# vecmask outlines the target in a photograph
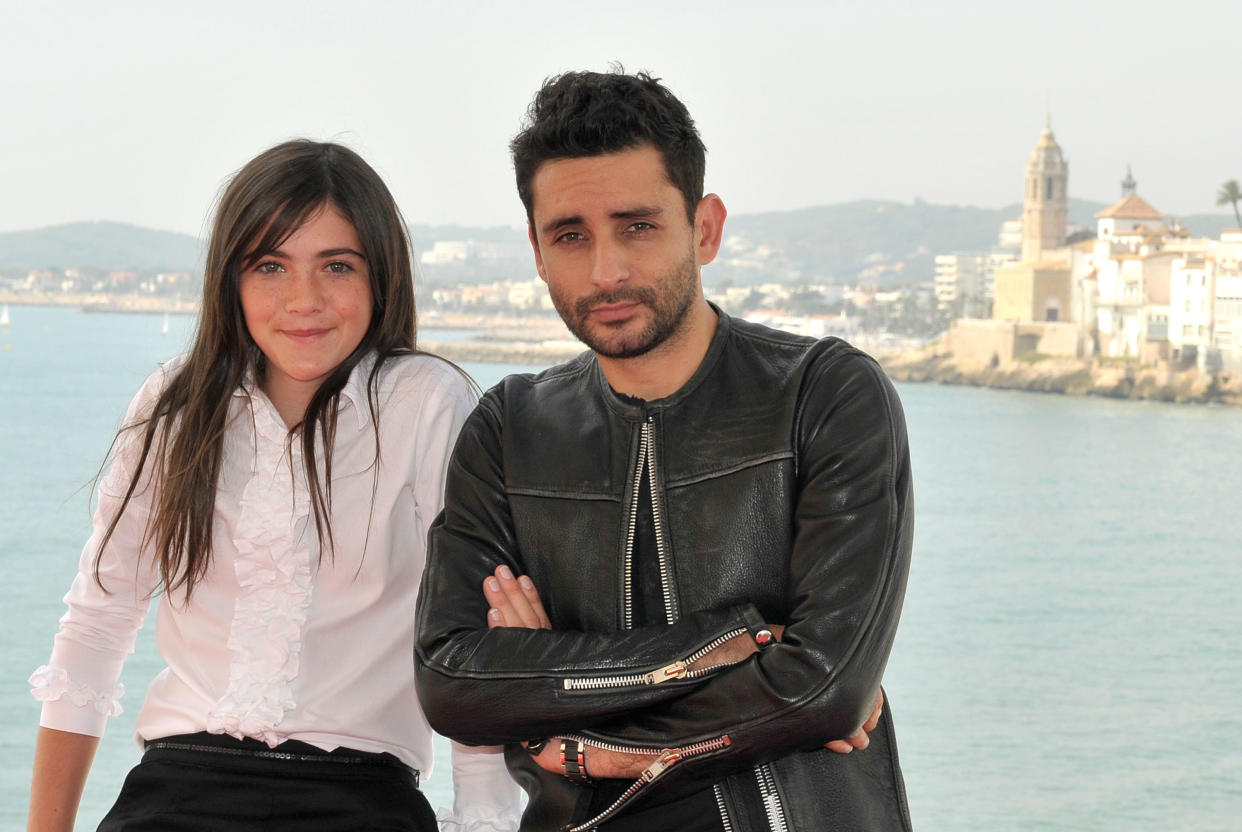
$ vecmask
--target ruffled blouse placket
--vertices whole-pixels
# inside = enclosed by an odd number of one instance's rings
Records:
[[[295,707],[292,682],[298,676],[302,637],[312,593],[313,563],[318,549],[311,519],[311,507],[300,444],[289,439],[287,430],[271,402],[258,390],[251,393],[250,404],[254,419],[256,448],[252,473],[242,492],[233,541],[236,552],[234,568],[239,587],[227,644],[230,655],[229,683],[225,692],[207,716],[207,731],[240,737],[259,737],[273,747],[283,739],[276,731],[287,711]]]

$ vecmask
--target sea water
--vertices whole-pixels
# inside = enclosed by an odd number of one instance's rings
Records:
[[[917,509],[915,553],[901,626],[886,678],[916,830],[1237,830],[1242,824],[1242,410],[1061,397],[926,385],[900,385],[913,451]],[[11,307],[12,324],[0,332],[0,628],[0,829],[23,828],[39,706],[28,694],[27,675],[45,660],[88,527],[88,487],[131,396],[156,363],[185,349],[194,320],[175,316],[165,337],[158,316],[86,314],[70,309]],[[161,666],[147,627],[124,671],[126,712],[108,726],[83,800],[78,829],[94,829],[138,755],[131,730],[148,682]],[[424,788],[437,807],[451,803],[445,744],[438,743],[439,766]],[[467,366],[484,388],[519,367]],[[428,330],[428,341],[454,337]]]

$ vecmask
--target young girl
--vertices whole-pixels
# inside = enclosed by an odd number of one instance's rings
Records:
[[[152,597],[157,594],[157,641],[167,667],[153,680],[137,721],[137,739],[147,748],[100,830],[380,829],[434,830],[435,817],[417,783],[432,761],[431,732],[417,705],[413,674],[414,611],[428,528],[441,507],[445,466],[457,432],[475,400],[467,382],[449,363],[417,351],[410,250],[401,217],[385,185],[361,157],[339,145],[292,140],[262,153],[235,175],[220,200],[209,246],[199,327],[190,352],[155,372],[136,395],[115,442],[111,467],[100,482],[98,508],[49,663],[31,676],[34,697],[44,702],[33,776],[29,829],[71,829],[87,773],[107,716],[119,712],[117,679]],[[515,829],[518,796],[498,754],[454,748],[455,828]]]

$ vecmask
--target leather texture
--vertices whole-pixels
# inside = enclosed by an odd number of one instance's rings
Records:
[[[839,339],[812,340],[720,315],[716,333],[699,371],[675,395],[641,404],[615,396],[591,353],[538,375],[511,376],[486,393],[461,433],[448,476],[445,510],[432,529],[418,612],[417,683],[424,710],[436,731],[470,744],[499,744],[572,732],[630,748],[681,747],[727,735],[727,748],[679,762],[643,791],[635,801],[662,802],[717,783],[737,829],[768,829],[751,767],[768,762],[791,829],[908,830],[910,825],[888,706],[867,750],[839,756],[822,745],[853,733],[872,709],[896,631],[909,568],[913,525],[912,483],[904,419],[895,391],[873,359]],[[625,627],[625,544],[642,423],[649,422],[658,462],[655,480],[672,576],[675,623]],[[639,674],[683,659],[714,638],[743,627],[755,633],[765,623],[785,623],[783,641],[709,677],[594,691],[566,690],[565,679]],[[522,829],[555,829],[584,819],[588,790],[538,769],[524,752],[509,750],[509,769],[531,796]],[[536,582],[554,629],[486,629],[482,582],[501,562]]]

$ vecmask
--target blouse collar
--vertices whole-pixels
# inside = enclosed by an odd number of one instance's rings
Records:
[[[357,430],[363,430],[371,421],[371,411],[368,401],[368,381],[377,358],[373,351],[366,354],[353,369],[341,390],[340,413],[352,408]],[[251,363],[246,369],[241,385],[232,394],[236,397],[253,397],[257,395],[269,406],[274,407],[256,382],[254,365]]]

